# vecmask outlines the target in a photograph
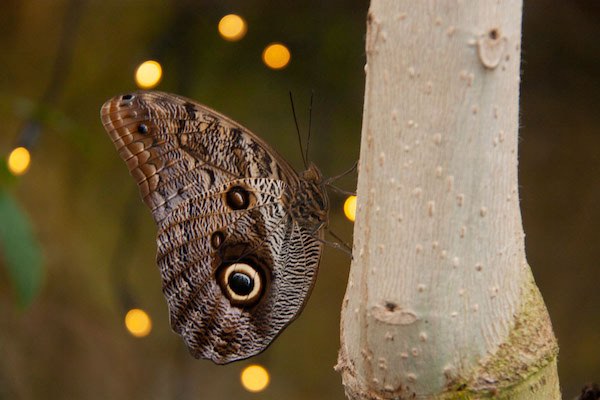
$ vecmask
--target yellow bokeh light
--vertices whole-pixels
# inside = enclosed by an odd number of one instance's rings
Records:
[[[132,309],[127,312],[125,319],[125,325],[130,334],[136,337],[145,337],[151,332],[152,326],[151,320],[148,314],[144,311],[140,309]]]
[[[9,169],[12,174],[17,176],[24,174],[27,170],[30,164],[31,158],[30,153],[27,148],[23,147],[17,147],[9,154],[7,163]]]
[[[234,14],[230,14],[223,17],[220,21],[218,25],[218,30],[223,39],[230,41],[237,41],[243,38],[247,31],[247,25],[245,20],[241,17]]]
[[[356,196],[352,196],[354,195],[348,197],[344,203],[343,207],[345,216],[351,221],[355,221],[356,207]]]
[[[285,67],[289,64],[291,56],[290,52],[287,47],[280,43],[274,43],[267,46],[264,50],[262,56],[263,61],[269,68],[276,69],[281,69]]]
[[[268,371],[263,367],[259,365],[253,364],[255,365],[250,365],[245,368],[244,369],[241,374],[241,382],[243,386],[247,391],[254,392],[259,392],[264,390],[269,384],[270,378]]]
[[[162,77],[162,68],[160,64],[156,61],[152,60],[148,60],[139,65],[135,73],[135,79],[136,83],[140,88],[145,89],[149,89],[155,87],[160,81]]]

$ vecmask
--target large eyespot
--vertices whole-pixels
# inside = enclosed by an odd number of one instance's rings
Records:
[[[238,262],[224,267],[219,277],[219,283],[223,292],[233,305],[244,306],[248,307],[254,305],[260,300],[264,286],[264,280],[262,275],[256,267],[245,262]]]
[[[249,207],[250,199],[250,193],[244,188],[240,186],[234,186],[227,190],[225,196],[226,204],[233,210],[237,210],[246,209]]]

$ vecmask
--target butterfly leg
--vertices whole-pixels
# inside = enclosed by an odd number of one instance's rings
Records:
[[[334,176],[329,178],[324,181],[324,185],[326,186],[332,190],[343,195],[348,195],[346,196],[352,195],[356,196],[356,193],[351,191],[347,191],[336,186],[332,184],[334,181],[338,180],[347,175],[351,173],[357,169],[358,161],[356,161],[351,168],[341,174]]]
[[[350,196],[356,196],[356,192],[348,191],[337,187],[337,186],[330,184],[326,183],[327,187],[331,189],[333,191],[343,195]]]
[[[328,178],[324,181],[324,184],[330,186],[331,183],[342,178],[347,175],[357,170],[358,162],[359,161],[356,161],[351,168],[338,175]]]
[[[352,252],[350,248],[346,244],[342,244],[337,242],[332,242],[325,239],[319,238],[315,239],[322,243],[340,251],[341,251],[346,254],[352,259]]]

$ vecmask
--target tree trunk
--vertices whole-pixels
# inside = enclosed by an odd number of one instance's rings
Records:
[[[358,188],[358,202],[352,267],[342,311],[341,346],[337,368],[341,372],[347,396],[351,399],[441,399],[462,398],[560,399],[556,366],[557,346],[547,311],[525,258],[517,179],[518,107],[522,0],[422,1],[398,0],[372,0],[368,16],[366,83]]]

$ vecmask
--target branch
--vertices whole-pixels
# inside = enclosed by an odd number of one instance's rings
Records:
[[[349,399],[407,399],[476,398],[487,396],[515,399],[559,399],[556,365],[557,347],[547,312],[525,259],[524,238],[518,201],[517,158],[521,0],[503,1],[488,0],[460,2],[442,1],[372,0],[368,17],[366,83],[358,189],[358,207],[355,227],[354,258],[342,311],[341,344],[338,366]]]

